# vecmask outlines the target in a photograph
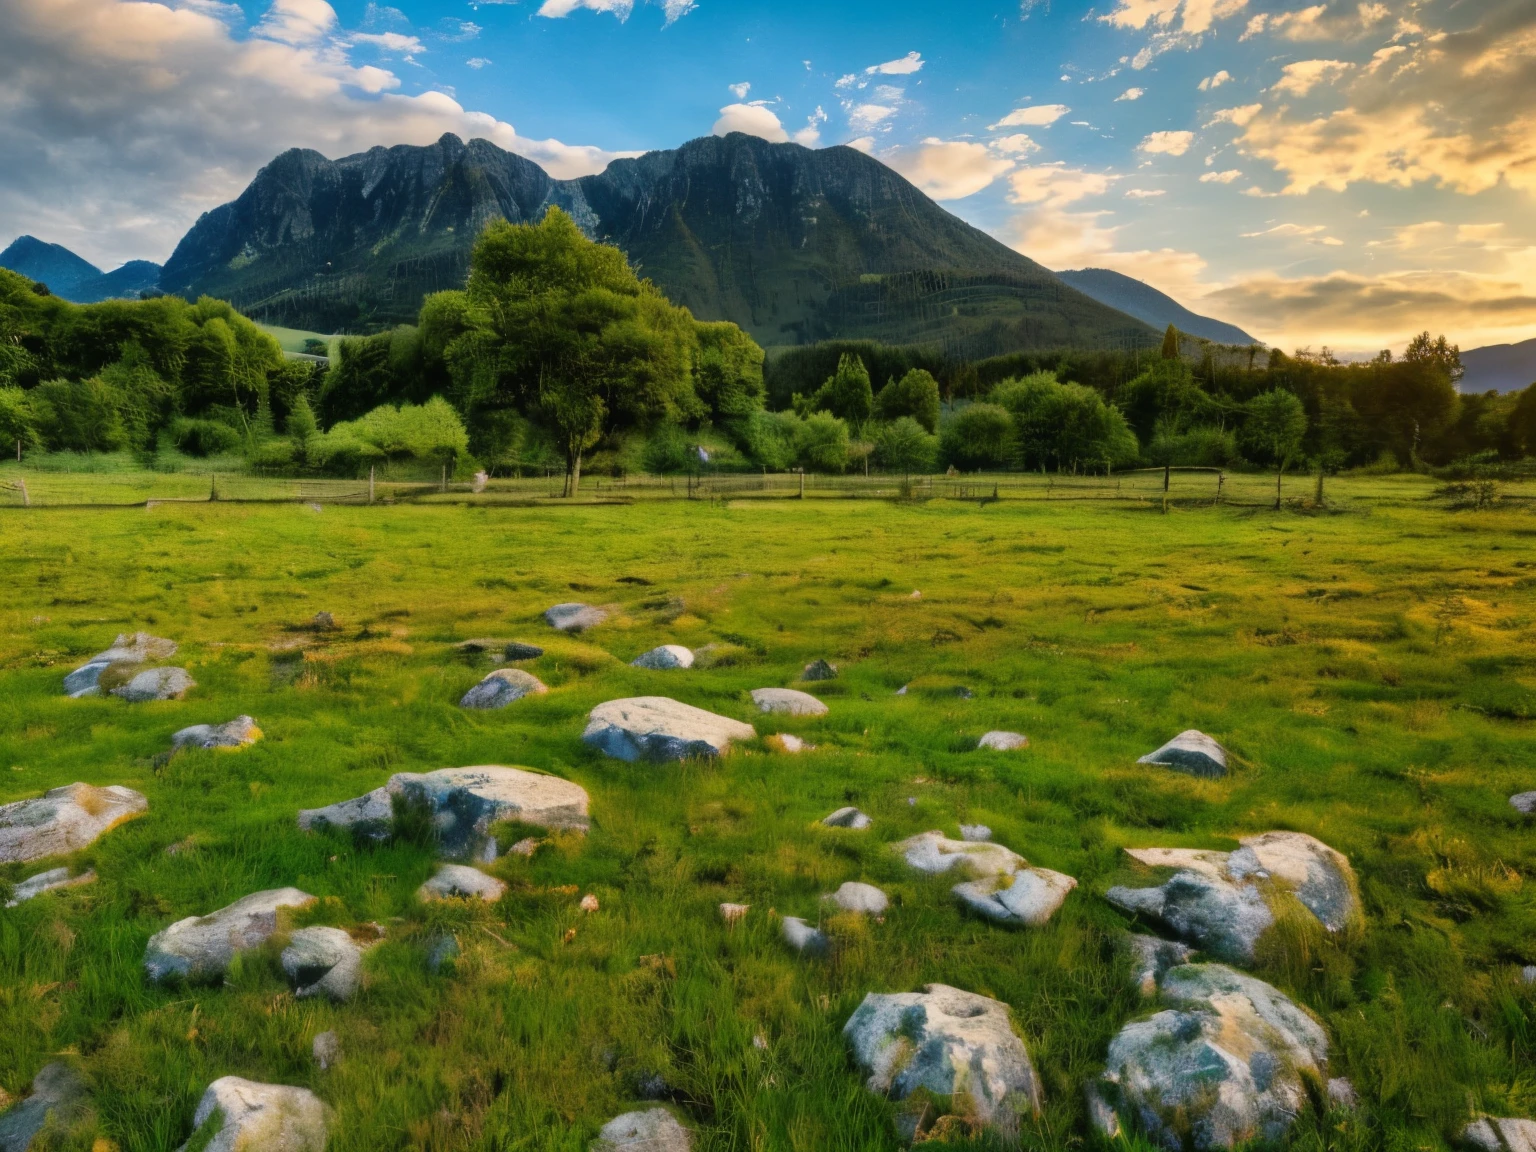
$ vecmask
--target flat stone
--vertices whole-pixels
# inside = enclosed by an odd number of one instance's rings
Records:
[[[488,902],[497,901],[506,890],[506,884],[494,877],[468,866],[447,864],[440,866],[436,874],[418,889],[417,896],[424,901],[455,899],[478,899]]]
[[[1192,949],[1183,944],[1141,934],[1131,934],[1128,941],[1133,963],[1133,981],[1143,997],[1150,998],[1156,995],[1159,983],[1166,972],[1172,968],[1189,962],[1192,955]]]
[[[1064,903],[1068,894],[1077,886],[1077,879],[1061,873],[1039,867],[1025,867],[1014,873],[1012,877],[994,876],[959,884],[952,889],[953,894],[968,907],[982,915],[997,922],[1035,927],[1045,924]]]
[[[584,742],[609,756],[629,762],[641,760],[666,761],[723,755],[733,741],[755,738],[755,729],[750,725],[663,697],[643,696],[605,702],[592,710],[582,738]]]
[[[970,1119],[1007,1140],[1016,1139],[1022,1118],[1040,1111],[1042,1089],[1024,1044],[1012,1029],[1008,1006],[1002,1002],[942,984],[929,984],[921,993],[868,994],[842,1030],[870,1091],[901,1101],[921,1089],[941,1097],[966,1095]],[[910,1139],[922,1117],[906,1113],[903,1134]]]
[[[978,749],[987,749],[1001,751],[1010,751],[1024,748],[1028,746],[1028,739],[1024,734],[997,730],[986,732],[978,741]]]
[[[1241,847],[1229,857],[1228,870],[1234,879],[1266,878],[1290,890],[1305,907],[1331,932],[1340,931],[1359,915],[1361,910],[1354,874],[1346,856],[1308,834],[1293,832],[1269,832],[1240,839]]]
[[[134,675],[127,683],[111,689],[111,694],[129,702],[142,702],[179,699],[197,685],[185,668],[163,667],[144,670]]]
[[[824,817],[821,822],[825,826],[858,830],[870,827],[873,822],[871,818],[857,808],[849,806],[841,808]]]
[[[1108,902],[1129,914],[1142,916],[1217,957],[1237,962],[1252,962],[1257,941],[1274,923],[1274,917],[1257,885],[1239,885],[1192,871],[1180,871],[1159,887],[1139,889],[1116,886],[1105,892]]]
[[[514,642],[498,638],[478,637],[461,641],[454,644],[455,650],[468,654],[474,654],[488,652],[502,652]]]
[[[190,726],[177,731],[172,737],[172,748],[177,749],[189,747],[208,749],[232,749],[247,746],[260,740],[263,734],[253,718],[247,715],[241,715],[230,721],[216,725],[203,724]]]
[[[776,688],[753,689],[750,696],[761,712],[804,717],[814,717],[824,715],[829,711],[827,705],[812,695],[794,689]]]
[[[144,632],[137,632],[130,634],[119,634],[110,648],[94,656],[84,665],[68,674],[64,681],[64,692],[74,698],[99,694],[99,683],[102,672],[115,665],[137,665],[167,659],[174,655],[179,646],[173,641],[156,637]]]
[[[571,603],[556,604],[544,612],[544,620],[552,627],[563,632],[578,633],[601,624],[607,619],[607,611],[581,603]]]
[[[157,982],[175,979],[194,981],[210,980],[223,975],[236,955],[261,945],[278,930],[278,911],[287,908],[301,908],[314,902],[315,897],[293,887],[256,892],[206,916],[185,918],[158,932],[149,940],[143,964],[150,979]]]
[[[33,1145],[34,1138],[53,1120],[56,1125],[68,1124],[86,1100],[86,1086],[79,1076],[67,1063],[53,1062],[40,1069],[33,1078],[31,1094],[0,1116],[0,1149],[4,1152],[27,1152]]]
[[[5,907],[12,907],[50,891],[92,883],[97,879],[95,871],[88,871],[72,878],[68,867],[60,867],[37,874],[20,882],[13,887],[11,898],[6,902]]]
[[[439,854],[452,860],[480,857],[489,842],[489,829],[497,822],[512,820],[553,829],[585,832],[588,826],[588,795],[580,786],[561,778],[514,767],[489,765],[437,770],[426,774],[400,773],[371,793],[322,808],[299,811],[298,822],[300,829],[347,828],[363,838],[381,841],[393,834],[394,804],[424,807],[436,832]]]
[[[1165,766],[1195,776],[1213,778],[1226,775],[1228,768],[1227,752],[1217,741],[1200,731],[1191,729],[1183,732],[1155,751],[1139,759],[1138,763]]]
[[[1523,1118],[1503,1118],[1481,1117],[1468,1125],[1460,1135],[1462,1144],[1479,1152],[1536,1152],[1536,1121]]]
[[[289,945],[281,953],[281,964],[290,981],[295,986],[297,999],[321,996],[339,1002],[349,1000],[361,986],[362,968],[362,950],[348,933],[339,928],[316,926],[299,929],[291,934]]]
[[[909,866],[928,874],[938,874],[958,870],[978,879],[990,876],[1010,876],[1028,865],[1024,859],[1005,847],[994,843],[949,840],[939,831],[928,831],[893,845]]]
[[[883,891],[872,885],[860,882],[849,881],[842,884],[835,893],[824,895],[821,899],[843,911],[877,916],[883,914],[889,905],[889,899]]]
[[[803,918],[786,916],[782,918],[781,930],[786,943],[796,951],[804,955],[818,956],[826,954],[829,949],[829,940],[824,932],[808,924]]]
[[[338,1036],[335,1031],[327,1031],[316,1034],[312,1043],[312,1058],[321,1070],[327,1070],[338,1061],[340,1054],[340,1048]]]
[[[332,1114],[330,1108],[307,1088],[259,1083],[228,1075],[213,1082],[204,1092],[193,1118],[194,1130],[200,1132],[211,1120],[218,1125],[211,1140],[203,1146],[204,1152],[325,1152]]]
[[[547,693],[548,689],[540,680],[524,669],[495,669],[465,694],[460,701],[460,708],[488,710],[503,708],[526,696]]]
[[[147,811],[148,803],[142,794],[122,786],[97,787],[79,782],[50,790],[41,798],[15,802],[0,806],[0,863],[18,863],[74,852],[90,844],[112,828]]]
[[[983,842],[990,841],[992,837],[992,830],[984,824],[960,824],[961,840],[973,842]]]
[[[1224,1149],[1252,1141],[1279,1142],[1308,1105],[1304,1078],[1326,1079],[1328,1044],[1323,1028],[1304,1011],[1272,986],[1221,964],[1186,964],[1169,969],[1160,985],[1167,1009],[1125,1025],[1109,1045],[1105,1070],[1097,1086],[1117,1122],[1129,1121],[1167,1148]]]
[[[658,1107],[623,1114],[606,1123],[590,1147],[590,1152],[691,1152],[691,1139],[689,1131],[665,1108]]]
[[[1510,797],[1509,801],[1510,805],[1523,814],[1529,815],[1536,812],[1536,790],[1517,794]]]
[[[692,668],[694,661],[694,653],[688,648],[678,645],[662,645],[644,653],[631,662],[633,666],[655,670],[671,670]]]
[[[801,677],[803,681],[827,681],[837,678],[838,670],[836,666],[823,659],[818,659],[804,667]]]
[[[518,641],[511,641],[506,644],[503,653],[505,659],[513,662],[530,660],[539,658],[544,655],[544,649],[540,646]]]

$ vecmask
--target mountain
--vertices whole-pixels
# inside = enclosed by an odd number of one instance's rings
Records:
[[[129,262],[107,274],[63,246],[44,242],[26,234],[12,243],[0,256],[0,266],[19,273],[46,285],[53,294],[76,303],[92,303],[114,298],[138,298],[142,291],[157,289],[161,267],[149,261],[137,260]]]
[[[137,299],[143,291],[157,291],[162,270],[160,265],[144,260],[134,260],[126,263],[114,270],[84,281],[74,288],[74,294],[66,297],[78,303],[90,303],[119,298]]]
[[[1519,343],[1487,346],[1460,353],[1460,358],[1466,372],[1458,387],[1463,393],[1478,393],[1490,390],[1502,392],[1518,391],[1536,382],[1536,337]]]
[[[566,209],[591,237],[620,246],[640,271],[701,319],[733,319],[768,347],[842,337],[938,344],[951,354],[977,357],[1030,347],[1144,347],[1158,335],[1143,323],[1083,295],[1039,265],[951,215],[879,161],[846,146],[815,150],[738,134],[694,140],[682,147],[613,162],[601,175],[557,181],[532,162],[479,139],[464,143],[450,133],[431,146],[382,148],[332,161],[313,151],[291,149],[267,165],[238,199],[204,215],[181,242],[162,272],[162,289],[189,296],[213,294],[266,322],[321,331],[354,330],[413,320],[425,293],[462,285],[474,237],[490,220],[537,221],[550,204]]]
[[[1143,282],[1108,269],[1088,268],[1056,273],[1062,280],[1093,299],[1163,330],[1170,322],[1181,332],[1225,344],[1252,345],[1262,343],[1233,325],[1194,313],[1172,298]]]

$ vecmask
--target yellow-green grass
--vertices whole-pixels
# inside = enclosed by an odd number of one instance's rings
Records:
[[[1536,666],[1536,520],[1522,512],[1454,513],[1408,498],[1346,515],[1182,507],[1168,512],[1081,503],[692,502],[564,508],[205,506],[5,512],[0,560],[0,802],[79,780],[141,789],[151,810],[66,861],[101,880],[0,913],[0,1086],[19,1095],[41,1065],[65,1052],[91,1082],[95,1111],[60,1147],[176,1148],[204,1086],[224,1074],[312,1087],[336,1109],[332,1149],[581,1149],[658,1074],[706,1149],[896,1149],[890,1106],[865,1092],[839,1032],[863,994],[946,982],[1007,1000],[1043,1078],[1047,1109],[1022,1139],[1040,1149],[1091,1145],[1082,1092],[1119,1025],[1141,1011],[1116,945],[1130,925],[1101,896],[1131,876],[1121,846],[1232,846],[1239,835],[1281,827],[1311,832],[1348,854],[1359,871],[1369,924],[1357,940],[1270,940],[1258,970],[1318,1014],[1334,1041],[1333,1074],[1353,1078],[1362,1111],[1302,1116],[1293,1147],[1440,1148],[1474,1112],[1536,1113],[1536,998],[1518,968],[1536,960],[1532,828],[1506,797],[1536,786],[1531,717]],[[593,831],[489,866],[512,890],[494,907],[420,906],[412,893],[434,868],[430,847],[405,839],[376,849],[297,830],[295,811],[362,794],[397,772],[482,763],[523,764],[578,780],[592,795]],[[341,1006],[294,1000],[271,947],[244,959],[224,986],[151,987],[140,966],[147,937],[174,920],[289,883],[325,899],[298,922],[386,925],[359,998]],[[1048,928],[1012,932],[963,914],[943,880],[909,874],[887,844],[963,821],[988,823],[1002,843],[1082,882]],[[796,757],[750,742],[717,763],[625,766],[580,743],[586,712],[604,699],[659,693],[815,742]],[[143,705],[60,696],[62,675],[124,630],[176,638],[198,686],[184,701]],[[548,645],[532,668],[552,689],[497,713],[463,712],[456,701],[492,665],[451,645],[488,634]],[[818,916],[819,895],[852,878],[880,884],[894,900],[883,923],[823,919],[838,944],[829,960],[801,960],[780,942],[776,915]],[[1229,779],[1200,781],[1134,761],[1188,726],[1217,735],[1237,760]],[[823,720],[788,720],[754,713],[748,690],[786,684],[818,656],[841,665],[839,679],[809,686],[831,706]],[[177,727],[253,714],[267,735],[251,750],[159,758]],[[626,661],[661,642],[729,645],[736,663],[684,672],[643,672]],[[538,613],[572,598],[612,607],[612,620],[576,641],[550,632]],[[455,929],[465,952],[454,973],[427,973],[427,940]],[[820,816],[852,802],[876,819],[867,833],[819,828]],[[1029,734],[1025,752],[976,752],[976,737],[996,727]],[[337,1031],[343,1060],[323,1073],[309,1057],[313,1035]],[[725,900],[753,905],[745,922],[728,930],[715,910]],[[292,630],[325,609],[341,628],[323,636]],[[56,861],[0,871],[12,883]]]
[[[316,339],[325,342],[329,347],[342,338],[338,335],[329,335],[316,332],[260,323],[256,326],[277,340],[285,352],[302,353],[306,351],[305,344],[307,340]]]

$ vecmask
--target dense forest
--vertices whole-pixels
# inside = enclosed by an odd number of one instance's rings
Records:
[[[537,224],[492,223],[476,242],[466,287],[428,296],[414,325],[342,341],[330,362],[286,358],[275,340],[220,300],[169,297],[74,306],[23,277],[0,269],[0,438],[20,452],[130,452],[150,465],[166,453],[240,457],[253,469],[282,473],[356,474],[372,466],[562,472],[572,493],[585,472],[677,472],[705,468],[926,471],[943,468],[1099,471],[1140,464],[1322,469],[1484,466],[1536,454],[1536,386],[1514,394],[1460,395],[1458,350],[1425,332],[1402,356],[1344,365],[1329,355],[1212,345],[1169,330],[1160,349],[1137,353],[1061,351],[956,364],[925,348],[842,341],[788,350],[767,363],[753,339],[731,323],[701,323],[636,274],[618,249],[590,241],[556,208]]]

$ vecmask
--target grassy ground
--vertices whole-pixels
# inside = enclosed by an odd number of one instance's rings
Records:
[[[276,339],[285,352],[302,353],[307,351],[305,345],[308,340],[315,339],[325,342],[334,352],[334,346],[342,337],[337,336],[267,324],[256,324],[259,329]]]
[[[863,1092],[839,1031],[863,995],[941,981],[1008,1000],[1040,1071],[1048,1105],[1025,1144],[1046,1149],[1091,1145],[1080,1090],[1135,1003],[1115,946],[1127,923],[1100,896],[1128,875],[1121,846],[1232,846],[1237,835],[1276,828],[1307,830],[1348,854],[1360,873],[1370,926],[1359,939],[1271,946],[1259,970],[1319,1015],[1364,1103],[1358,1117],[1305,1115],[1291,1140],[1297,1148],[1437,1149],[1475,1112],[1536,1113],[1536,993],[1518,975],[1536,956],[1532,830],[1506,797],[1536,785],[1530,717],[1536,714],[1536,521],[1524,512],[1453,513],[1412,501],[1331,516],[1228,508],[1145,510],[1076,503],[903,504],[831,501],[564,508],[170,506],[4,513],[0,621],[0,802],[78,780],[139,788],[152,809],[76,856],[102,880],[0,914],[0,1087],[19,1095],[40,1065],[67,1052],[93,1083],[96,1116],[79,1147],[171,1150],[187,1137],[200,1091],[221,1074],[310,1086],[337,1109],[332,1149],[580,1149],[655,1076],[710,1149],[895,1149],[889,1105]],[[526,764],[576,779],[592,793],[593,831],[490,866],[513,888],[492,908],[423,908],[411,895],[433,867],[429,850],[406,842],[373,849],[297,831],[295,810],[362,794],[398,771],[481,763]],[[386,924],[361,997],[345,1007],[293,1000],[271,949],[246,958],[223,987],[151,988],[140,968],[146,939],[172,920],[288,883],[325,898],[305,921]],[[942,881],[906,873],[886,843],[963,821],[989,823],[1001,842],[1082,882],[1050,927],[1016,933],[961,914]],[[578,741],[586,712],[603,699],[655,692],[812,739],[818,751],[789,757],[752,742],[717,764],[628,766],[597,757]],[[61,698],[60,677],[122,630],[175,637],[199,687],[180,703]],[[550,647],[534,668],[553,691],[497,713],[466,714],[455,702],[489,667],[449,647],[477,635],[521,637]],[[883,924],[832,920],[833,958],[803,962],[780,943],[774,914],[818,916],[818,895],[852,878],[881,884],[895,901]],[[783,721],[752,714],[748,689],[787,683],[816,656],[842,663],[825,719]],[[1240,762],[1228,780],[1200,781],[1133,762],[1186,726],[1216,734]],[[254,714],[267,738],[251,750],[157,758],[179,726]],[[625,662],[659,642],[731,644],[736,663],[682,673],[644,673]],[[568,598],[615,606],[613,620],[580,640],[552,639],[537,614]],[[447,926],[465,947],[456,974],[427,974],[426,940]],[[876,818],[867,834],[820,828],[819,817],[852,802]],[[337,1031],[344,1059],[321,1073],[308,1055],[313,1035]],[[1022,754],[973,750],[991,727],[1028,733]],[[304,648],[294,627],[324,608],[343,626]],[[747,921],[728,931],[714,911],[722,899],[752,904]],[[13,883],[45,864],[0,870]]]

